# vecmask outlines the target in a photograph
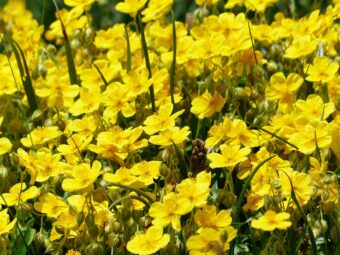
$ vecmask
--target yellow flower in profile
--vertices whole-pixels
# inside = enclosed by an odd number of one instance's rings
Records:
[[[271,76],[270,81],[270,85],[266,89],[265,93],[268,100],[278,100],[279,104],[279,110],[285,113],[290,110],[296,98],[296,91],[300,88],[303,83],[303,78],[297,74],[291,72],[286,79],[282,72],[278,72]]]
[[[89,187],[96,181],[98,177],[101,173],[101,169],[102,165],[99,161],[95,160],[92,165],[92,167],[89,165],[91,164],[83,163],[75,166],[70,173],[70,175],[74,178],[67,178],[63,180],[62,185],[63,190],[68,192],[72,192],[88,188]]]
[[[306,56],[310,54],[315,50],[318,43],[318,41],[310,36],[311,35],[305,35],[295,38],[294,37],[293,43],[287,48],[285,53],[285,57],[291,59],[295,59]]]
[[[237,232],[232,226],[228,226],[222,230],[211,228],[203,228],[197,232],[198,234],[190,236],[186,243],[186,245],[189,251],[189,254],[195,255],[198,254],[213,255],[218,254],[217,251],[221,251],[221,254],[225,254],[225,252],[229,250],[230,246],[230,242],[236,237]]]
[[[150,0],[147,7],[142,12],[143,17],[142,20],[144,22],[148,22],[150,21],[159,19],[166,16],[166,15],[171,9],[174,0]]]
[[[130,170],[124,167],[120,167],[122,168],[117,169],[115,173],[114,174],[110,173],[105,173],[103,176],[104,181],[108,183],[112,183],[114,182],[124,184],[124,185],[135,186],[135,185],[142,186],[140,182],[138,182],[138,178],[135,176],[131,174]],[[112,189],[117,189],[118,187],[113,186],[109,188]]]
[[[171,146],[173,143],[177,145],[183,143],[188,137],[190,133],[189,127],[186,126],[181,129],[178,127],[172,127],[166,130],[161,132],[160,134],[150,137],[149,141],[153,144],[163,146]]]
[[[9,193],[3,193],[1,197],[0,198],[0,204],[8,206],[12,206],[18,204],[22,202],[25,202],[38,196],[40,192],[38,187],[34,186],[32,186],[28,189],[26,190],[27,187],[25,183],[17,183],[10,188]]]
[[[204,171],[198,174],[195,178],[190,178],[184,179],[181,183],[176,186],[176,190],[178,193],[177,198],[179,204],[184,204],[188,205],[188,210],[186,213],[190,212],[195,206],[200,207],[206,204],[210,191],[209,187],[211,183],[211,174]]]
[[[177,117],[181,115],[184,111],[185,110],[181,110],[171,115],[172,111],[173,111],[173,107],[172,103],[171,103],[164,105],[160,106],[158,113],[147,117],[143,124],[145,125],[144,130],[147,134],[152,135],[158,132],[167,130],[171,127],[175,126],[175,121]]]
[[[149,210],[149,214],[153,219],[152,223],[159,226],[164,227],[171,223],[173,229],[177,231],[181,230],[180,216],[185,214],[191,210],[190,204],[182,203],[178,203],[176,195],[173,191],[164,197],[162,202],[156,202],[152,204]]]
[[[286,229],[292,225],[292,222],[289,221],[290,215],[291,214],[284,212],[278,213],[274,212],[276,211],[268,210],[265,214],[258,219],[256,219],[252,220],[251,225],[254,228],[259,229],[265,231],[272,231],[275,229]]]
[[[0,140],[0,155],[4,154],[10,151],[12,147],[12,144],[9,139],[5,137],[1,137]]]
[[[231,170],[239,163],[244,161],[247,160],[247,155],[252,151],[247,147],[245,147],[240,149],[240,145],[236,145],[232,146],[225,144],[220,145],[221,153],[209,153],[207,157],[211,162],[209,166],[214,169],[217,168],[227,167],[230,171]]]
[[[160,174],[159,171],[161,163],[161,161],[142,161],[134,164],[130,171],[131,174],[137,176],[139,181],[144,183],[146,185],[150,185],[154,183],[154,179],[158,178]]]
[[[139,10],[141,10],[144,6],[146,4],[147,0],[124,0],[124,2],[120,2],[115,6],[116,10],[123,13],[128,14],[132,17],[136,17],[137,14]]]
[[[128,251],[134,254],[146,255],[155,253],[159,250],[165,247],[169,243],[170,239],[170,235],[168,234],[163,234],[163,228],[159,226],[150,226],[145,233],[141,233],[136,235],[128,242],[126,247]]]
[[[223,99],[220,94],[219,95],[216,91],[213,96],[207,91],[202,95],[193,99],[192,103],[191,112],[196,115],[199,119],[210,117],[215,113],[221,111],[227,99]]]
[[[47,217],[54,218],[56,219],[60,214],[64,212],[64,213],[68,212],[69,208],[68,204],[60,197],[55,195],[51,193],[45,193],[39,197],[39,201],[34,203],[34,209],[39,212],[47,215]]]
[[[51,126],[49,127],[38,127],[34,129],[31,133],[26,136],[28,137],[23,138],[20,140],[22,144],[26,147],[30,147],[34,146],[41,145],[54,139],[62,135],[62,133],[57,126]]]
[[[330,61],[328,57],[316,57],[313,61],[313,65],[306,65],[305,69],[307,70],[307,75],[306,80],[313,82],[317,82],[321,81],[322,83],[326,83],[330,81],[335,78],[337,72],[340,65],[336,62],[330,63]]]
[[[11,223],[9,216],[7,212],[8,210],[8,208],[4,209],[5,210],[0,211],[0,237],[3,234],[9,233],[13,228],[17,221],[16,217]]]

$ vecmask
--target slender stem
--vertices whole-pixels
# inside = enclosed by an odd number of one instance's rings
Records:
[[[137,193],[138,194],[143,196],[151,202],[154,202],[154,200],[145,192],[137,188],[127,185],[115,182],[111,182],[107,185],[110,186],[114,186],[129,190],[131,190]]]
[[[127,26],[124,26],[125,30],[125,34],[127,43],[127,72],[130,72],[131,70],[131,50],[129,36]]]

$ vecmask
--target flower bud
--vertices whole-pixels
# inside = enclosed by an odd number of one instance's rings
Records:
[[[84,212],[82,211],[78,213],[76,217],[77,223],[79,227],[83,222],[85,217],[85,216]]]
[[[90,244],[85,248],[86,254],[101,255],[103,254],[103,249],[102,245],[101,245],[96,242]]]

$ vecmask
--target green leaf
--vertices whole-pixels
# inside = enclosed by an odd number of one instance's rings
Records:
[[[21,77],[22,82],[28,101],[30,109],[30,113],[32,114],[38,107],[38,106],[30,74],[26,59],[23,51],[19,45],[14,39],[9,36],[5,36],[7,40],[11,46],[16,59],[19,70]]]
[[[78,78],[77,77],[76,68],[74,62],[73,55],[69,40],[66,30],[60,15],[58,7],[55,1],[54,2],[57,12],[57,16],[60,22],[64,39],[64,45],[66,53],[67,58],[68,70],[70,80],[71,84],[79,84]]]
[[[28,228],[24,233],[23,231],[24,241],[19,239],[14,249],[13,254],[20,255],[24,255],[28,254],[28,253],[27,249],[33,241],[35,237],[36,233],[36,230],[32,228]],[[26,246],[27,245],[27,248]]]

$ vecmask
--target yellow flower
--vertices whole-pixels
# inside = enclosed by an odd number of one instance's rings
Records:
[[[306,56],[310,54],[315,50],[318,43],[317,39],[313,39],[310,35],[305,35],[300,37],[294,38],[293,43],[286,49],[285,56],[286,58],[295,59]]]
[[[149,185],[153,184],[154,180],[158,178],[160,174],[159,172],[160,164],[161,166],[161,161],[141,161],[143,162],[135,163],[133,166],[130,171],[131,174],[137,176],[139,181],[144,183],[145,185]]]
[[[203,228],[199,231],[197,235],[193,235],[187,240],[186,245],[189,251],[189,254],[195,255],[196,254],[214,255],[217,254],[217,251],[221,251],[221,254],[226,254],[224,253],[230,249],[230,243],[236,236],[237,231],[233,228],[231,226],[227,226],[227,227],[221,230],[217,230],[212,228]]]
[[[303,78],[297,74],[291,72],[286,79],[282,72],[279,72],[270,77],[270,85],[266,89],[266,98],[269,100],[279,100],[279,110],[285,113],[290,110],[292,106],[295,101],[296,95],[296,91],[300,88],[303,83]]]
[[[118,82],[110,84],[102,94],[102,103],[107,107],[103,114],[104,118],[112,123],[115,123],[119,112],[121,112],[124,117],[130,117],[134,115],[136,111],[131,101],[135,98],[130,96],[129,95],[130,88],[129,87]]]
[[[306,116],[312,124],[316,122],[317,123],[322,119],[324,120],[328,118],[335,110],[335,108],[334,103],[330,102],[326,103],[324,103],[322,99],[319,95],[312,94],[308,96],[306,100],[302,100],[300,99],[296,102],[295,107],[296,107],[295,111],[299,114],[302,113],[302,116]]]
[[[329,131],[332,137],[332,142],[330,146],[334,154],[339,158],[340,158],[340,115],[338,115],[329,125]]]
[[[231,120],[227,117],[225,117],[222,124],[217,125],[213,125],[208,132],[209,137],[206,140],[206,147],[211,148],[209,147],[214,147],[220,143],[226,141],[228,138],[227,134],[230,132],[231,126]]]
[[[211,6],[217,3],[219,1],[217,0],[195,0],[195,3],[200,6],[204,5]]]
[[[276,0],[245,0],[245,5],[248,9],[255,10],[262,13],[266,10],[267,7],[271,6],[277,2],[279,2]]]
[[[313,194],[314,193],[313,188],[314,190],[314,186],[312,182],[312,178],[308,174],[304,173],[299,173],[295,171],[292,171],[288,174],[292,183],[294,192],[300,206],[307,204],[307,203]],[[282,183],[283,190],[283,194],[287,197],[290,197],[292,188],[290,182],[288,178],[288,176],[283,173],[280,173],[280,180]]]
[[[332,137],[329,133],[328,128],[328,123],[324,121],[322,121],[315,127],[311,125],[306,125],[304,129],[299,132],[294,133],[289,139],[288,141],[293,144],[297,146],[299,151],[305,154],[309,154],[313,153],[316,149],[316,145],[318,148],[323,149],[329,148],[332,141]]]
[[[0,204],[8,206],[12,206],[20,203],[21,202],[25,202],[38,196],[40,192],[38,188],[36,186],[32,186],[28,189],[26,190],[27,187],[25,183],[17,183],[10,188],[9,193],[3,193],[1,197],[0,198]]]
[[[71,249],[70,251],[69,249],[65,255],[81,255],[81,253],[75,250]]]
[[[214,169],[214,168],[218,168],[227,167],[231,170],[239,163],[244,161],[247,160],[247,155],[252,151],[247,147],[245,147],[240,149],[240,145],[236,145],[232,146],[226,144],[222,144],[220,147],[221,151],[222,154],[216,153],[209,153],[207,157],[211,162],[209,166]]]
[[[305,69],[307,70],[307,75],[306,80],[313,82],[317,82],[321,81],[322,83],[326,83],[332,80],[335,76],[340,65],[336,62],[330,63],[329,58],[327,57],[316,57],[313,61],[313,65],[306,65]]]
[[[62,132],[55,126],[52,126],[48,127],[38,127],[34,129],[31,133],[26,136],[28,137],[23,138],[20,140],[22,144],[26,147],[30,147],[34,146],[41,145],[62,135]]]
[[[118,3],[115,7],[117,11],[128,14],[132,17],[134,17],[137,15],[138,11],[142,9],[146,3],[148,1],[146,0],[124,0],[124,2],[122,2]]]
[[[141,65],[138,69],[134,69],[129,72],[128,73],[124,71],[121,73],[124,85],[129,87],[128,88],[130,89],[129,94],[129,96],[134,97],[135,97],[144,93],[148,92],[149,88],[150,87],[152,83],[152,79],[148,77],[148,72],[145,66]]]
[[[60,72],[60,70],[51,68],[52,70],[48,72],[53,72],[53,74],[46,76],[46,80],[40,79],[37,80],[36,94],[40,97],[47,98],[49,108],[50,107],[55,107],[59,108],[71,106],[73,102],[73,98],[75,98],[79,93],[79,85],[69,85],[69,77],[66,75],[60,77],[60,73],[56,73],[57,71]]]
[[[70,136],[67,140],[67,144],[62,144],[57,147],[57,150],[63,155],[78,154],[86,149],[89,144],[91,143],[93,136],[94,135],[88,135],[80,133],[79,134],[75,134]]]
[[[0,211],[0,235],[8,233],[12,230],[17,221],[16,217],[11,223],[10,220],[8,213],[7,215],[8,208],[4,209],[5,210]]]
[[[27,172],[29,173],[31,177],[30,184],[34,184],[36,182],[43,182],[47,180],[51,177],[55,177],[62,173],[66,169],[68,165],[61,161],[61,156],[58,154],[52,154],[50,150],[44,147],[40,149],[36,152],[32,152],[28,153],[20,148],[18,150],[18,154],[20,158],[21,162],[25,167]]]
[[[222,210],[217,214],[215,205],[207,205],[196,211],[194,218],[197,225],[202,228],[222,229],[228,226],[232,223],[232,219],[229,212],[226,210]]]
[[[181,129],[178,127],[172,127],[164,131],[162,131],[159,135],[155,135],[149,138],[150,143],[157,145],[164,146],[171,146],[173,143],[177,145],[183,143],[188,137],[190,133],[189,127],[186,126]]]
[[[203,95],[200,96],[195,98],[192,102],[191,112],[196,115],[199,119],[204,119],[202,118],[210,117],[215,113],[221,111],[227,99],[223,99],[220,94],[219,95],[216,91],[213,97],[207,90]]]
[[[195,179],[191,178],[184,179],[181,183],[176,186],[176,189],[178,193],[177,199],[179,204],[188,204],[188,210],[186,213],[190,212],[194,207],[201,207],[207,203],[207,199],[209,195],[210,189],[209,187],[211,182],[211,173],[208,173],[204,171],[198,174]]]
[[[143,124],[145,125],[144,130],[147,134],[151,135],[156,133],[160,131],[164,131],[169,129],[171,127],[175,126],[175,121],[177,117],[181,115],[184,111],[185,110],[181,110],[171,115],[171,114],[173,110],[173,105],[171,103],[164,105],[160,106],[158,113],[147,117]]]
[[[64,1],[65,5],[72,7],[81,7],[85,8],[84,7],[88,8],[91,4],[95,2],[97,0],[66,0]]]
[[[5,137],[1,137],[0,140],[0,155],[4,154],[10,151],[12,147],[12,144],[9,139]]]
[[[135,176],[131,174],[130,170],[124,167],[120,167],[122,168],[117,169],[115,173],[114,174],[110,173],[105,173],[103,177],[104,181],[109,182],[107,183],[114,182],[124,184],[124,185],[135,186],[135,185],[142,186],[140,182],[138,182],[138,178]],[[118,187],[113,186],[109,188],[112,189],[117,189]]]
[[[80,91],[80,97],[73,105],[69,110],[70,113],[74,116],[78,116],[85,113],[91,113],[97,110],[98,110],[100,104],[101,98],[100,91],[99,89],[91,90],[85,89],[87,88],[82,88]]]
[[[230,129],[227,135],[230,139],[229,145],[242,145],[250,148],[259,146],[259,137],[256,130],[249,130],[244,121],[238,119],[234,119],[231,124]]]
[[[260,229],[264,231],[272,231],[277,228],[280,229],[286,229],[292,225],[293,224],[289,221],[290,215],[291,214],[284,212],[278,213],[274,212],[276,211],[268,210],[265,214],[258,219],[256,219],[252,220],[251,225],[253,228]]]
[[[98,177],[101,173],[101,169],[102,165],[99,161],[95,160],[92,165],[92,169],[90,165],[91,164],[83,163],[75,166],[70,173],[70,175],[74,178],[67,178],[63,180],[62,185],[63,190],[68,192],[72,192],[88,188],[91,185],[96,181]]]
[[[178,203],[177,198],[175,193],[171,192],[164,197],[162,202],[156,202],[152,204],[149,210],[149,215],[155,219],[151,222],[155,225],[163,227],[167,226],[171,223],[173,229],[177,231],[181,230],[180,216],[185,214],[191,210],[190,205],[183,203]]]
[[[128,242],[126,247],[128,251],[134,254],[146,255],[155,253],[159,250],[165,247],[169,243],[170,239],[170,238],[169,234],[163,234],[163,228],[159,226],[152,226],[147,229],[146,233],[141,233],[136,235]]]
[[[173,2],[173,0],[150,0],[148,4],[147,8],[142,11],[143,18],[142,19],[143,22],[148,22],[152,20],[156,20],[166,16],[166,15],[171,9]]]
[[[34,203],[34,209],[39,212],[42,213],[46,214],[48,217],[56,219],[60,214],[64,212],[64,213],[68,212],[69,208],[69,207],[65,201],[61,198],[51,193],[45,193],[39,197],[39,201]]]

